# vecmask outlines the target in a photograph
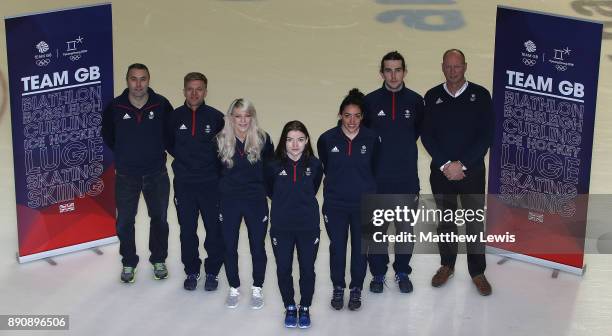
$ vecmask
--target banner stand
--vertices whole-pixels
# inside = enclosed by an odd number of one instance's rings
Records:
[[[23,263],[41,259],[48,258],[59,255],[74,252],[97,247],[104,245],[112,244],[118,242],[118,238],[116,237],[111,237],[97,240],[75,245],[65,247],[34,254],[29,255],[21,257],[17,252],[16,258],[19,263]],[[53,265],[55,263],[50,263]]]
[[[580,276],[584,275],[586,271],[586,264],[581,268],[579,268],[538,258],[523,254],[517,253],[494,247],[490,246],[486,246],[486,253],[498,255],[503,258],[513,259],[534,264],[548,268],[552,269],[554,271],[562,271]],[[553,278],[556,278],[555,274],[553,272]]]

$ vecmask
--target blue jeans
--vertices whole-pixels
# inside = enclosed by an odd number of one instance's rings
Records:
[[[117,210],[116,230],[120,243],[120,251],[123,266],[136,267],[140,258],[136,255],[135,235],[135,217],[137,213],[139,199],[142,191],[145,200],[150,221],[149,248],[151,255],[149,259],[150,263],[164,262],[167,257],[168,245],[168,234],[167,211],[169,200],[170,181],[166,170],[160,172],[142,176],[129,176],[116,173],[115,188],[115,195]]]

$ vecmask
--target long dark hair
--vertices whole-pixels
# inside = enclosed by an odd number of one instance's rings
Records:
[[[284,163],[287,162],[288,158],[286,151],[287,136],[290,131],[298,131],[303,133],[308,139],[303,152],[302,157],[306,163],[313,154],[313,150],[311,144],[311,139],[307,129],[305,125],[301,121],[296,120],[286,123],[283,129],[279,141],[275,150],[275,159],[279,160]]]

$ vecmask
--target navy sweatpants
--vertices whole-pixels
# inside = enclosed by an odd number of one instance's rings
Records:
[[[265,237],[267,232],[268,218],[268,205],[265,196],[261,198],[252,200],[240,199],[221,198],[220,204],[221,212],[221,221],[223,240],[225,244],[225,255],[224,259],[225,271],[230,286],[236,288],[240,287],[240,282],[238,264],[238,246],[240,225],[244,217],[248,232],[249,244],[253,267],[252,275],[253,279],[253,286],[262,287],[264,282],[267,260],[265,248]]]
[[[326,230],[330,240],[330,273],[333,286],[346,288],[345,275],[347,247],[348,236],[350,231],[351,243],[350,269],[351,279],[349,288],[357,288],[362,289],[367,269],[366,255],[362,251],[362,234],[360,218],[360,208],[350,209],[333,208],[329,207],[324,204],[322,211],[324,219]]]
[[[300,302],[300,306],[311,306],[314,292],[315,282],[315,262],[317,255],[319,245],[320,231],[319,227],[313,230],[280,230],[272,228],[270,232],[273,250],[276,259],[278,284],[285,307],[291,305],[295,305],[292,269],[294,254],[294,250],[297,250],[297,254],[299,265],[299,272],[300,276],[299,280],[300,292],[301,297]]]
[[[219,217],[218,181],[210,182],[192,183],[182,182],[175,179],[173,183],[174,187],[174,202],[180,227],[181,259],[186,274],[194,274],[199,273],[202,262],[199,255],[199,239],[197,233],[198,219],[201,214],[206,234],[204,245],[207,255],[204,264],[204,270],[206,274],[217,275],[223,263],[224,253],[224,246]]]
[[[414,242],[406,242],[404,243],[394,243],[394,257],[393,268],[396,273],[403,273],[410,274],[412,270],[410,263],[414,247]],[[386,275],[388,264],[390,260],[388,250],[386,252],[380,251],[381,245],[388,246],[388,243],[376,243],[377,248],[375,253],[368,254],[367,258],[370,269],[370,273],[374,276]],[[414,194],[415,198],[410,197],[413,202],[405,205],[414,210],[418,205],[418,195],[416,195],[413,186],[405,183],[384,183],[378,182],[377,194]],[[409,223],[403,222],[394,223],[396,233],[403,232],[413,234],[414,228]],[[389,224],[381,227],[382,232],[387,232]]]

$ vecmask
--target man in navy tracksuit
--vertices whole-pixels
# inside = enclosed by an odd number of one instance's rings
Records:
[[[149,260],[153,265],[154,279],[167,279],[168,273],[165,263],[168,247],[168,234],[167,211],[169,196],[169,180],[165,164],[166,160],[164,137],[165,124],[173,109],[167,99],[153,91],[149,86],[150,75],[148,69],[145,65],[137,63],[129,66],[126,77],[128,88],[108,105],[103,114],[102,134],[105,144],[114,152],[116,176],[115,187],[115,195],[117,211],[116,229],[119,240],[123,267],[120,280],[127,283],[134,282],[136,269],[139,259],[136,253],[134,225],[141,191],[144,196],[150,220],[149,248],[151,253]]]
[[[376,184],[374,176],[374,163],[376,159],[379,138],[373,131],[360,126],[362,117],[363,99],[351,91],[340,107],[341,125],[327,131],[320,136],[317,143],[318,154],[323,165],[325,174],[324,185],[324,202],[322,211],[327,232],[330,239],[330,268],[331,278],[334,288],[331,304],[334,309],[343,309],[343,291],[346,286],[345,279],[345,271],[348,234],[350,231],[351,243],[351,273],[349,309],[356,310],[361,306],[361,292],[367,268],[367,262],[362,246],[362,234],[360,210],[362,194],[376,193]],[[346,99],[350,101],[345,104]]]
[[[199,256],[199,241],[197,233],[198,218],[201,213],[206,233],[204,244],[207,254],[204,265],[206,276],[204,288],[209,291],[216,290],[218,283],[217,276],[223,263],[224,248],[219,219],[218,183],[220,167],[216,147],[215,136],[224,126],[224,115],[219,111],[205,104],[204,99],[207,93],[207,79],[202,73],[192,72],[184,76],[184,86],[185,104],[175,110],[168,125],[168,152],[175,157],[172,165],[174,173],[174,200],[180,227],[181,257],[186,275],[183,287],[188,290],[194,290],[200,277],[200,269],[202,262]]]
[[[443,211],[457,209],[457,198],[460,197],[462,208],[474,211],[484,210],[485,178],[485,169],[484,158],[491,143],[494,125],[491,97],[487,89],[481,86],[465,80],[466,65],[464,53],[457,49],[449,49],[443,55],[442,69],[446,79],[445,83],[436,86],[428,91],[425,96],[426,108],[422,142],[432,158],[430,181],[437,207]],[[492,294],[492,288],[484,274],[486,264],[484,243],[478,239],[474,242],[467,242],[467,252],[468,270],[479,293],[484,296]],[[433,277],[431,282],[433,287],[441,287],[453,275],[458,247],[457,242],[440,242],[438,245],[441,258],[441,266]],[[477,236],[484,231],[484,222],[477,219],[465,223],[467,234]],[[438,233],[457,234],[457,225],[451,221],[443,219],[438,225]]]
[[[423,117],[423,100],[420,95],[406,87],[403,81],[406,75],[405,59],[396,50],[388,53],[381,59],[380,74],[384,81],[383,86],[366,96],[366,108],[364,124],[376,132],[382,139],[379,155],[376,165],[377,193],[382,194],[411,194],[412,204],[405,204],[412,208],[416,208],[420,189],[417,164],[418,153],[416,142],[419,136]],[[408,276],[411,272],[410,262],[413,249],[413,243],[394,243],[395,259],[393,265],[396,274],[395,278],[402,293],[409,293],[414,288]],[[368,258],[371,273],[373,278],[370,284],[370,291],[377,293],[383,292],[385,275],[389,261],[389,255],[386,244],[369,249]],[[414,228],[408,223],[395,223],[397,231],[412,233]],[[381,229],[386,232],[387,227]]]

